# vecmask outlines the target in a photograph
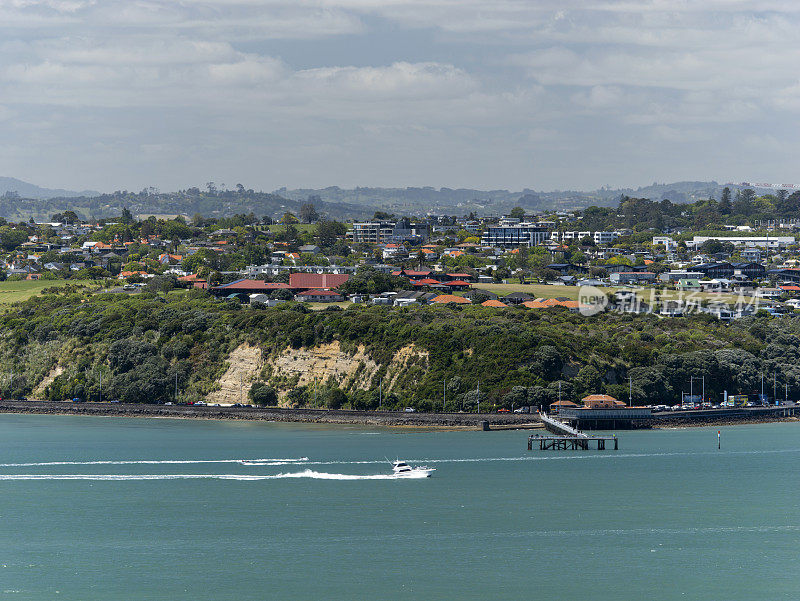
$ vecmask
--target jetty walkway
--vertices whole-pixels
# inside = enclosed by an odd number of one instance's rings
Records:
[[[539,450],[588,450],[591,443],[595,443],[597,450],[606,450],[606,442],[613,443],[613,449],[618,451],[618,438],[614,436],[590,436],[542,412],[539,416],[546,429],[554,434],[553,436],[531,435],[528,439],[528,450],[533,450],[535,443],[539,444]]]

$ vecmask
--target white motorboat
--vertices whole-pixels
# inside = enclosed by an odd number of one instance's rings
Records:
[[[404,461],[397,460],[392,463],[393,471],[394,476],[399,478],[401,477],[416,478],[431,477],[433,471],[435,471],[435,468],[430,468],[426,466],[412,467]]]

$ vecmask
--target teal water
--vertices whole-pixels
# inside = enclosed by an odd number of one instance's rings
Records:
[[[722,450],[717,450],[717,428],[620,432],[620,451],[527,452],[525,432],[433,432],[313,425],[54,416],[0,415],[0,598],[86,600],[427,599],[755,600],[800,599],[796,567],[800,538],[797,465],[800,458],[800,424],[771,424],[722,428]],[[433,478],[421,480],[338,479],[389,473],[383,456],[427,463],[437,469]],[[267,459],[273,465],[247,466],[231,461],[199,463],[195,461]],[[247,476],[283,476],[266,479],[239,479]]]

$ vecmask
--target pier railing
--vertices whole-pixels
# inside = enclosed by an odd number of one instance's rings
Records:
[[[546,429],[554,433],[577,437],[580,438],[584,438],[588,437],[586,434],[576,429],[561,421],[549,416],[544,412],[540,412],[540,417]]]

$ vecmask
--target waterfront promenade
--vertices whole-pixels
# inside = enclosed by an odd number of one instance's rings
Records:
[[[442,428],[482,428],[483,422],[506,429],[540,422],[538,414],[496,413],[426,413],[422,412],[334,410],[305,408],[299,409],[245,406],[239,407],[103,403],[81,403],[37,401],[1,400],[0,413],[62,414],[73,415],[245,420],[287,422],[373,425]],[[709,425],[726,425],[780,421],[796,421],[800,418],[793,415],[796,410],[800,416],[800,405],[777,407],[654,413],[648,427],[679,427]]]

